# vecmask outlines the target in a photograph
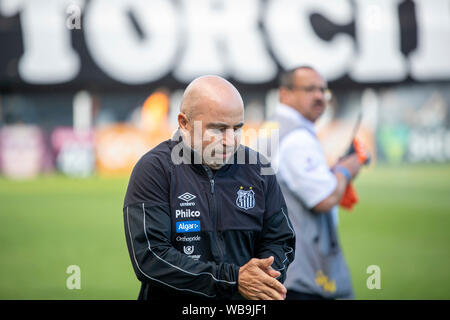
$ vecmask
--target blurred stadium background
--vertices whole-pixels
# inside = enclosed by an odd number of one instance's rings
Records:
[[[352,274],[357,299],[450,299],[450,92],[450,0],[444,0],[147,0],[0,0],[0,299],[136,299],[139,287],[130,263],[123,233],[122,204],[131,168],[140,156],[159,142],[168,138],[176,127],[176,118],[183,89],[190,80],[202,74],[217,74],[228,78],[240,90],[246,105],[246,131],[260,128],[273,112],[277,101],[276,80],[279,71],[300,64],[312,64],[328,79],[332,94],[329,107],[319,123],[320,135],[329,160],[333,162],[347,148],[359,109],[364,115],[358,135],[364,140],[374,155],[371,166],[362,172],[355,183],[360,200],[352,212],[340,210],[340,234]],[[81,290],[66,289],[67,268],[70,264],[81,267]],[[370,264],[381,268],[381,289],[368,289],[366,283]],[[249,135],[245,143],[252,146],[255,136]]]

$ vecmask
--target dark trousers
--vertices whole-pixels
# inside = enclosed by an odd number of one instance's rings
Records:
[[[291,290],[288,290],[286,296],[286,300],[330,300],[319,295],[306,293],[299,292]]]

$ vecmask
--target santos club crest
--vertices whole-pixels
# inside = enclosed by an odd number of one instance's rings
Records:
[[[255,194],[251,186],[247,191],[243,189],[242,185],[237,192],[237,194],[236,205],[240,208],[247,210],[253,208],[255,205]]]

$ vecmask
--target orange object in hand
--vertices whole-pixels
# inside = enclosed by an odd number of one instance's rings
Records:
[[[362,164],[367,165],[365,164],[369,164],[370,160],[370,155],[366,148],[366,147],[362,141],[360,139],[356,138],[353,141],[353,147],[358,157],[358,161]]]
[[[344,194],[340,202],[340,206],[350,211],[351,211],[353,207],[358,201],[359,200],[356,191],[351,183],[348,183]]]

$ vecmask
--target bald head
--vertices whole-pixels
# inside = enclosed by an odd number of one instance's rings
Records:
[[[239,108],[243,110],[243,102],[241,96],[235,87],[228,81],[222,77],[211,75],[206,75],[194,79],[186,88],[183,95],[180,111],[189,117],[189,119],[195,119],[197,115],[212,111],[211,109],[215,108],[228,109]]]
[[[232,156],[240,143],[240,134],[244,119],[244,104],[241,96],[235,87],[228,81],[218,76],[208,75],[194,79],[186,88],[183,96],[178,119],[179,126],[187,143],[195,150],[199,152],[210,150],[214,146],[215,150],[207,155],[203,154],[206,163],[215,169],[218,159],[225,160]],[[194,132],[194,126],[196,126],[196,132]],[[223,149],[221,152],[218,147]]]

